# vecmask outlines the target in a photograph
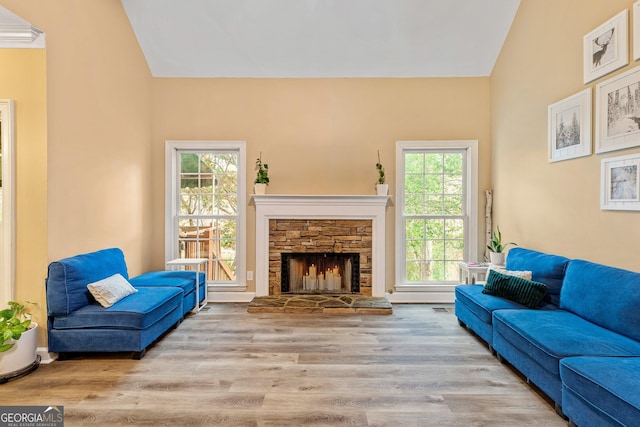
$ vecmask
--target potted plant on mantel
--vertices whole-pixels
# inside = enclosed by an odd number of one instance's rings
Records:
[[[512,245],[518,246],[513,242],[502,244],[502,236],[500,230],[498,226],[496,226],[496,231],[493,232],[492,238],[490,242],[487,247],[490,252],[490,260],[492,264],[497,265],[505,265],[505,253],[502,252],[507,246]]]
[[[37,350],[37,323],[31,321],[31,315],[27,310],[24,305],[10,300],[8,308],[0,311],[0,383],[4,383],[12,379],[26,374],[36,369],[39,363],[36,352]]]
[[[260,157],[256,161],[256,167],[257,175],[254,181],[254,194],[262,195],[266,193],[266,187],[269,183],[268,170],[268,164],[262,162],[260,152]]]
[[[378,171],[379,176],[376,185],[376,189],[377,195],[387,195],[388,191],[388,184],[385,183],[386,180],[385,175],[384,168],[381,163],[379,149],[378,151],[378,161],[376,164],[376,168]]]

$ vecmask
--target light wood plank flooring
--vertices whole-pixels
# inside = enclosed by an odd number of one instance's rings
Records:
[[[125,355],[102,355],[76,358],[44,365],[28,376],[0,386],[1,405],[64,405],[66,426],[100,425],[187,426],[213,425],[240,426],[567,426],[548,401],[510,368],[499,363],[476,337],[458,325],[450,305],[437,312],[432,305],[394,305],[392,315],[370,315],[247,313],[247,304],[210,304],[203,312],[186,318],[183,323],[150,349],[142,361],[131,360]]]

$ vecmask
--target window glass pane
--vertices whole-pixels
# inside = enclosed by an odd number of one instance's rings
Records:
[[[457,261],[446,261],[444,264],[444,274],[443,281],[459,281],[459,269]]]
[[[446,226],[445,237],[448,239],[464,239],[464,221],[461,219],[447,219],[446,222]]]
[[[462,169],[462,163],[463,157],[461,153],[447,153],[443,155],[444,169],[444,173],[454,174],[459,173]]]
[[[425,280],[430,281],[444,281],[444,273],[445,265],[444,261],[438,261],[432,260],[428,262]]]
[[[425,260],[425,248],[423,240],[408,240],[406,246],[406,259],[411,261],[420,260]]]
[[[440,194],[427,194],[426,197],[426,204],[424,214],[431,215],[439,215],[443,213],[443,196]]]
[[[445,258],[444,248],[445,244],[444,240],[427,240],[427,259],[434,260],[444,260]]]
[[[216,190],[217,204],[217,210],[215,213],[218,215],[237,215],[238,211],[237,192],[233,191],[233,192],[229,189],[235,189],[237,185],[237,174],[223,174],[218,177],[218,185]]]
[[[407,276],[406,280],[409,282],[419,282],[424,281],[426,276],[423,272],[426,270],[425,261],[407,261],[406,266],[406,276]]]
[[[444,195],[443,198],[443,213],[446,215],[462,215],[462,195]]]
[[[410,219],[406,221],[406,235],[407,239],[424,239],[424,234],[425,220],[423,219],[413,220],[415,219]]]
[[[424,194],[406,194],[405,199],[405,214],[409,215],[418,214],[422,214],[424,210]]]
[[[225,239],[235,238],[236,234],[236,226],[237,224],[235,220],[222,220],[222,219],[218,221],[219,227],[219,233],[221,238],[227,238]]]
[[[426,174],[425,177],[425,182],[424,191],[431,193],[442,193],[442,174]]]
[[[215,198],[214,200],[214,174],[200,174],[200,195],[199,193],[200,210],[199,211],[200,215],[209,215],[213,214]]]
[[[434,173],[441,174],[443,170],[443,154],[437,153],[430,153],[425,155],[425,173]]]
[[[443,192],[446,194],[462,194],[462,174],[445,174],[443,177]]]
[[[422,174],[424,167],[424,153],[407,153],[405,156],[405,173],[418,173]]]

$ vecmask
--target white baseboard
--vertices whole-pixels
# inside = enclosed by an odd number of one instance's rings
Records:
[[[255,292],[208,292],[208,302],[211,303],[225,302],[229,303],[230,302],[247,303],[253,300],[255,296]]]
[[[455,300],[455,294],[452,292],[396,292],[392,293],[386,293],[385,296],[391,303],[453,303]]]
[[[44,347],[37,347],[36,355],[40,355],[41,359],[40,364],[49,364],[56,360],[57,358],[57,353],[50,353],[48,352],[48,348]]]

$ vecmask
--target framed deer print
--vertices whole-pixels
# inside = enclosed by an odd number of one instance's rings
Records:
[[[626,65],[629,63],[628,52],[628,12],[627,8],[583,37],[583,59],[584,81],[585,84],[605,75]]]
[[[636,67],[630,70],[617,75],[601,83],[596,86],[596,124],[595,128],[596,138],[596,153],[601,153],[633,147],[640,145],[640,67]]]
[[[591,136],[591,104],[592,96],[590,87],[580,92],[553,104],[548,107],[548,129],[549,161],[553,162],[591,155],[592,151]]]
[[[640,154],[634,154],[625,156],[603,159],[601,161],[601,209],[606,210],[640,210]]]

